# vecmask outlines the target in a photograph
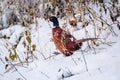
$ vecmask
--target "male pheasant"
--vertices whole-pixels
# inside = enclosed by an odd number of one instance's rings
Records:
[[[76,38],[66,31],[60,28],[59,25],[58,19],[54,16],[50,16],[52,17],[49,17],[49,19],[52,23],[53,22],[54,29],[53,27],[52,29],[53,41],[57,49],[66,56],[69,56],[73,54],[73,52],[81,48],[82,44],[82,42],[88,41],[89,40],[93,40],[97,38],[90,38],[77,40]]]

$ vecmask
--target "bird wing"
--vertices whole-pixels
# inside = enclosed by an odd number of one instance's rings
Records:
[[[61,34],[61,42],[63,45],[63,47],[69,50],[74,49],[72,48],[76,45],[76,41],[75,43],[76,40],[75,37],[70,34],[70,33],[63,30]]]

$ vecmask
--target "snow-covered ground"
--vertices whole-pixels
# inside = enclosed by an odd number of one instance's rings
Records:
[[[17,66],[15,67],[8,72],[5,73],[6,69],[5,70],[5,65],[6,61],[5,60],[5,56],[9,57],[8,53],[9,54],[4,45],[6,45],[7,42],[14,44],[15,44],[17,39],[19,35],[27,29],[19,25],[13,26],[7,29],[5,29],[2,31],[0,31],[1,35],[5,35],[10,36],[10,40],[9,38],[8,41],[3,40],[5,39],[0,39],[0,59],[1,57],[0,66],[0,80],[62,80],[60,79],[69,80],[119,80],[120,78],[120,50],[119,52],[120,42],[119,43],[120,38],[119,31],[117,31],[118,36],[109,39],[113,40],[117,42],[110,47],[109,46],[105,47],[105,49],[101,50],[96,49],[97,54],[93,54],[92,50],[86,53],[84,51],[85,60],[86,58],[87,65],[85,65],[85,63],[83,55],[81,51],[79,51],[75,52],[72,56],[68,57],[63,56],[63,54],[61,54],[54,56],[50,57],[50,55],[55,55],[52,53],[57,51],[51,39],[52,38],[51,29],[47,21],[43,20],[44,19],[39,19],[39,24],[36,28],[35,25],[31,25],[32,30],[31,32],[32,44],[36,44],[37,48],[35,52],[34,53],[38,58],[28,64],[29,65]],[[24,36],[23,39],[22,39],[17,47],[17,51],[19,56],[24,59],[24,50],[25,50],[22,44],[23,40],[24,42]],[[79,31],[75,31],[74,34],[78,34],[74,36],[78,38],[79,38],[81,30],[77,30]],[[47,58],[45,61],[42,55],[39,53],[41,53]],[[7,45],[7,48],[10,48],[10,45]],[[15,62],[19,61],[17,60],[13,61]],[[85,70],[88,68],[88,71]],[[102,46],[104,49],[104,45]],[[51,22],[50,25],[52,26]]]
[[[90,45],[94,48],[92,49],[88,48],[88,46],[86,42],[83,44],[82,49],[75,52],[72,56],[66,57],[62,54],[58,54],[58,55],[54,54],[55,52],[59,52],[56,48],[52,40],[52,24],[45,20],[41,18],[37,18],[38,23],[37,25],[33,24],[30,25],[29,29],[26,27],[21,26],[23,25],[14,25],[2,30],[0,30],[0,80],[120,80],[120,30],[116,27],[116,23],[115,25],[111,25],[116,33],[116,35],[115,35],[109,30],[108,26],[104,25],[103,27],[99,21],[97,24],[97,20],[94,27],[92,23],[85,27],[87,28],[82,28],[83,23],[81,22],[78,23],[78,30],[74,30],[70,25],[67,25],[67,26],[73,36],[74,35],[76,39],[81,39],[86,37],[86,31],[88,31],[88,36],[91,37],[95,37],[95,34],[94,30],[97,29],[96,34],[99,35],[99,40],[95,42],[99,45],[97,46],[96,46],[92,44]],[[26,61],[27,53],[27,47],[25,47],[29,45],[27,38],[29,33],[24,32],[29,30],[30,34],[29,36],[31,40],[31,46],[34,45],[36,46],[35,51],[31,51],[33,52],[32,57],[30,56],[31,61],[27,63]],[[101,13],[99,11],[100,7],[91,5],[91,9],[92,7],[100,17],[101,14],[104,20],[105,19],[107,23],[113,23],[109,15],[110,13],[107,9],[107,13],[104,13],[104,9]],[[10,58],[10,52],[14,53],[16,52],[19,57],[20,58],[18,58],[12,61]],[[60,23],[60,27],[62,27],[65,22],[65,20],[61,19],[59,19]],[[103,29],[103,33],[98,31],[99,29],[97,28]],[[118,17],[116,21],[120,22],[120,17]],[[15,52],[13,47],[13,45],[14,47],[17,43],[17,47],[15,47]],[[103,41],[104,44],[102,44],[98,41]],[[22,61],[23,65],[19,62]],[[87,15],[86,18],[90,18]]]

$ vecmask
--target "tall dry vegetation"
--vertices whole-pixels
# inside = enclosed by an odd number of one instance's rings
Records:
[[[38,58],[32,53],[36,50],[36,44],[31,44],[31,34],[29,26],[32,24],[36,24],[36,28],[38,24],[37,19],[38,18],[44,18],[47,22],[48,17],[52,15],[54,15],[58,17],[59,18],[66,20],[66,23],[64,24],[68,24],[68,23],[73,26],[77,26],[77,23],[81,22],[82,24],[82,30],[83,28],[86,34],[85,37],[89,37],[89,30],[87,30],[87,26],[89,25],[93,25],[94,27],[94,34],[96,38],[103,38],[103,34],[104,32],[108,32],[114,36],[117,36],[116,31],[114,31],[113,26],[114,24],[120,31],[120,21],[117,19],[120,18],[120,1],[118,0],[112,0],[108,3],[108,2],[103,2],[106,0],[1,0],[0,11],[0,28],[1,30],[10,26],[11,25],[21,24],[21,25],[25,26],[26,29],[16,41],[17,43],[13,45],[12,46],[9,50],[8,48],[9,55],[9,59],[8,57],[4,57],[6,61],[11,60],[11,67],[9,69],[7,63],[5,67],[7,70],[6,72],[18,65],[21,65],[25,63],[29,63],[31,61]],[[20,59],[19,55],[17,55],[17,53],[16,48],[23,36],[25,39],[22,43],[26,49],[26,57],[24,61]],[[95,46],[99,46],[101,44],[105,44],[110,46],[112,43],[113,42],[108,42],[104,39],[102,39],[94,42],[93,41],[89,42],[87,42],[88,46],[88,48],[94,50],[95,53]],[[94,10],[94,8],[90,5],[94,5],[94,6],[99,8],[99,11]],[[105,18],[102,16],[107,15],[108,15],[110,22]],[[14,64],[12,62],[14,62],[15,59],[18,59],[19,62]],[[0,38],[5,39],[6,39],[6,36],[5,36],[0,37]],[[42,53],[41,54],[45,60],[46,59],[47,59]],[[4,21],[4,18],[6,18],[8,19]],[[100,25],[96,24],[99,23],[100,23]],[[107,5],[108,4],[109,4],[109,6]]]

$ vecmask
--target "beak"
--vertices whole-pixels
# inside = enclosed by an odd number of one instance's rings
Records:
[[[50,21],[49,17],[47,20]]]

